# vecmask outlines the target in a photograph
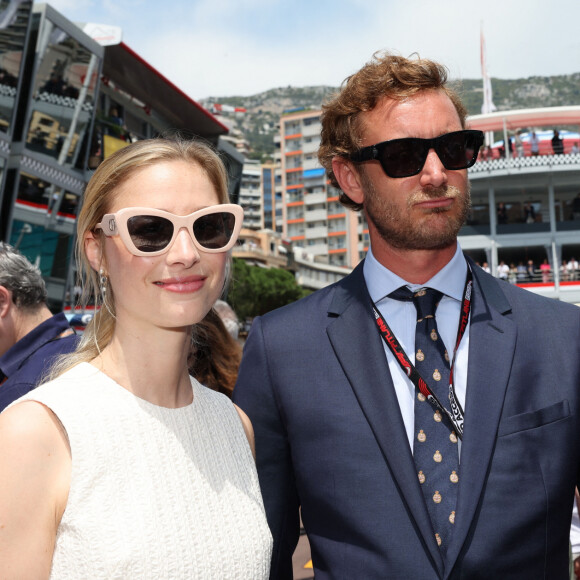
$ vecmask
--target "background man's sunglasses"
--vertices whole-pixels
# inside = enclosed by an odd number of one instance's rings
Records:
[[[423,168],[430,149],[434,149],[445,168],[449,170],[459,170],[469,168],[475,163],[479,150],[484,140],[483,132],[476,130],[464,130],[448,133],[432,139],[410,138],[393,139],[363,148],[349,156],[350,160],[358,163],[373,160],[378,160],[387,176],[394,178],[403,178],[419,174]]]
[[[125,208],[113,214],[105,214],[95,229],[100,229],[108,236],[119,235],[129,252],[136,256],[155,256],[167,252],[181,229],[186,228],[198,250],[209,253],[225,252],[232,248],[236,241],[243,222],[243,210],[241,206],[233,204],[220,204],[202,209],[186,216],[178,216],[168,212],[156,209],[139,207]]]

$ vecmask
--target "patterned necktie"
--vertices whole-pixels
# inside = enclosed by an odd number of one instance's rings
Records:
[[[436,541],[445,554],[450,541],[455,520],[455,510],[459,477],[459,466],[457,437],[449,419],[430,403],[419,390],[415,387],[415,420],[413,454],[423,494],[435,533]],[[404,286],[389,294],[391,298],[413,302],[417,311],[417,321],[415,341],[415,366],[417,370],[441,403],[448,407],[449,393],[449,356],[439,335],[435,319],[435,311],[442,296],[441,292],[428,288],[423,288],[413,293]]]

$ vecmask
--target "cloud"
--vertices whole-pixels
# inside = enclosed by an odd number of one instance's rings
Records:
[[[247,35],[237,33],[219,34],[214,32],[203,34],[173,34],[156,37],[149,44],[144,57],[148,59],[183,90],[196,98],[220,95],[247,95],[274,87],[292,84],[297,86],[325,84],[338,85],[345,75],[344,63],[331,68],[326,61],[329,54],[323,55],[322,46],[311,52],[312,47],[273,47],[268,50]]]

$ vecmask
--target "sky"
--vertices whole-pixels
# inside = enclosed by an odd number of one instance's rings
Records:
[[[73,22],[90,22],[121,26],[125,43],[182,90],[196,100],[213,96],[244,96],[283,86],[339,85],[347,76],[357,71],[377,51],[386,49],[405,56],[418,52],[421,56],[439,61],[448,67],[452,80],[481,78],[480,49],[480,31],[483,26],[487,50],[487,68],[491,77],[514,79],[537,75],[548,76],[580,72],[580,0],[187,0],[48,0],[51,5]]]

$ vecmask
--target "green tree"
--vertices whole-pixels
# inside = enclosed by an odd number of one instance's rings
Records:
[[[305,295],[304,291],[296,282],[293,274],[285,270],[273,268],[269,269],[248,265],[245,261],[233,258],[233,274],[228,295],[228,301],[232,306],[241,320],[264,314],[272,310],[293,302]]]

